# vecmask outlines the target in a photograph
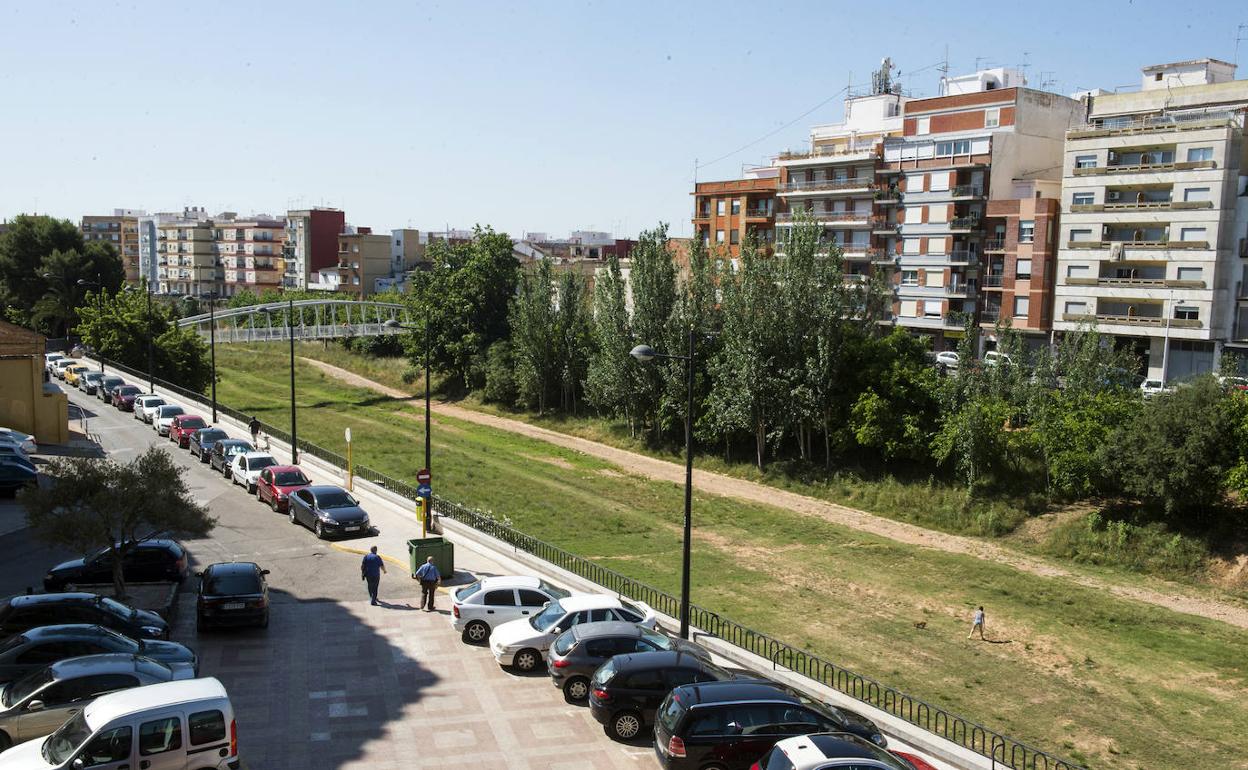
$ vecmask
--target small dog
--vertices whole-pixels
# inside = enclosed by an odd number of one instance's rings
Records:
[[[916,629],[923,630],[927,627],[927,621],[920,621],[913,624]]]

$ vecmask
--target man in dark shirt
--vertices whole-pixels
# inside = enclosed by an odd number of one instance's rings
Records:
[[[361,568],[362,579],[366,581],[372,606],[378,605],[378,590],[381,574],[386,571],[383,559],[378,555],[376,546],[372,546],[369,553],[363,557]]]
[[[252,440],[253,447],[258,445],[257,444],[258,435],[261,428],[261,424],[257,417],[254,415],[248,425]]]

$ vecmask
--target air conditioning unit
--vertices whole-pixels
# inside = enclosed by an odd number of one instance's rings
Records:
[[[1106,196],[1107,202],[1116,202],[1120,201],[1121,197],[1121,191],[1107,191]]]

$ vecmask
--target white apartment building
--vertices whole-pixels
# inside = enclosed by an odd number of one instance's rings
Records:
[[[1248,347],[1248,199],[1244,197],[1248,171],[1248,145],[1244,140],[1248,80],[1234,80],[1234,66],[1211,58],[1145,67],[1140,92],[1085,95],[1086,123],[1067,132],[1063,164],[1062,213],[1055,300],[1055,330],[1072,330],[1090,322],[1134,348],[1146,364],[1148,377],[1172,380],[1216,369],[1224,346]]]

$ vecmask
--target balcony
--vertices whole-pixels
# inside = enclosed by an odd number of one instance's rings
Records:
[[[951,231],[968,231],[978,229],[981,221],[978,217],[968,216],[956,217],[949,222],[949,227]]]
[[[983,197],[983,191],[981,187],[973,185],[957,185],[950,189],[951,196],[955,198],[978,198]]]
[[[866,251],[866,257],[875,265],[881,266],[890,265],[895,265],[897,260],[897,255],[889,250],[882,248],[868,248]]]
[[[707,210],[696,210],[693,212],[692,219],[696,221],[703,220],[709,220],[711,215],[710,210],[706,209]]]
[[[831,179],[796,181],[786,183],[779,194],[797,194],[823,192],[863,191],[875,189],[874,179],[864,177],[849,179]]]
[[[1000,317],[1000,307],[986,307],[980,310],[980,325],[995,325]]]
[[[983,252],[1005,252],[1005,243],[1004,239],[994,239],[992,240],[987,240],[983,242]]]
[[[1000,273],[995,273],[980,276],[980,285],[987,289],[1003,287],[1004,276]]]
[[[1133,249],[1156,250],[1166,249],[1173,250],[1202,250],[1210,248],[1209,243],[1205,241],[1133,240],[1110,240],[1088,241],[1067,241],[1066,248],[1072,250],[1095,250],[1108,249],[1118,244],[1125,249]]]
[[[1145,278],[1091,277],[1068,277],[1064,279],[1064,285],[1075,286],[1139,287],[1146,288],[1192,289],[1198,290],[1207,288],[1206,282],[1202,280],[1188,280]]]
[[[866,226],[870,219],[870,213],[866,211],[851,212],[847,211],[836,211],[814,210],[810,211],[782,212],[776,214],[776,222],[790,222],[802,214],[806,214],[815,221],[821,223],[858,223]]]
[[[747,208],[745,212],[745,216],[747,220],[752,219],[769,219],[773,217],[773,210],[769,208]]]
[[[871,217],[870,222],[873,233],[883,235],[893,235],[899,233],[901,229],[901,223],[890,220],[886,217],[875,216],[877,217]]]
[[[827,146],[817,146],[808,151],[781,151],[776,158],[780,161],[809,160],[823,158],[836,158],[847,159],[847,156],[875,154],[876,148],[883,145],[877,139],[868,142]]]
[[[1213,208],[1213,201],[1127,201],[1125,202],[1109,202],[1102,204],[1075,204],[1070,207],[1071,213],[1159,210],[1163,211],[1192,210]]]
[[[956,248],[951,250],[948,256],[949,262],[953,264],[978,265],[979,261],[978,254],[974,251],[967,249],[960,249]]]
[[[1082,167],[1076,167],[1073,171],[1073,176],[1089,176],[1113,174],[1146,173],[1216,168],[1216,163],[1211,160],[1207,161],[1197,161],[1175,162],[1171,161],[1147,163],[1125,164],[1112,163],[1106,166]]]
[[[1189,114],[1175,114],[1143,116],[1129,119],[1121,118],[1102,119],[1067,131],[1067,139],[1083,139],[1113,136],[1119,136],[1168,131],[1185,131],[1212,128],[1243,127],[1243,119],[1238,113],[1230,111]]]
[[[1115,314],[1085,314],[1063,313],[1062,320],[1068,322],[1076,323],[1095,322],[1099,324],[1108,324],[1162,328],[1187,328],[1192,329],[1203,328],[1203,322],[1198,319],[1168,319],[1158,316],[1125,315]]]

